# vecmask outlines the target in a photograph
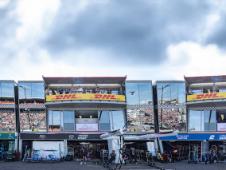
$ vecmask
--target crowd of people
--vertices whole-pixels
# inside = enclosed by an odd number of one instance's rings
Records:
[[[20,112],[20,123],[21,131],[46,131],[46,114],[44,110],[42,111],[24,111]]]
[[[6,110],[2,109],[4,110],[0,110],[0,131],[15,131],[16,123],[16,118],[15,113],[13,109],[11,110]]]
[[[46,90],[46,94],[49,95],[65,94],[78,93],[93,93],[110,94],[122,94],[122,91],[119,89],[110,89],[94,88],[86,88],[81,87],[77,88],[62,88],[48,89]]]

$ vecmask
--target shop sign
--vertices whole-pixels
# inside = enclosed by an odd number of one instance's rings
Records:
[[[168,141],[177,140],[191,140],[195,141],[210,140],[219,140],[219,135],[217,134],[179,134],[175,136],[172,136],[160,137],[160,140],[166,141],[170,140]]]
[[[187,140],[189,137],[189,135],[177,135],[177,139],[180,140]]]
[[[84,140],[88,139],[88,135],[78,135],[77,139],[80,140]]]
[[[15,139],[15,133],[0,133],[0,139]]]
[[[216,93],[217,92],[213,93],[207,93],[199,94],[187,95],[187,101],[196,101],[203,100],[218,99],[226,99],[226,92],[222,92]]]
[[[217,131],[226,131],[226,123],[217,123]]]
[[[96,93],[98,94],[94,94],[86,93],[88,94],[78,93],[74,93],[70,94],[66,94],[48,95],[46,97],[46,102],[63,101],[71,101],[69,100],[78,101],[112,101],[125,102],[125,95],[106,94],[102,94]]]
[[[74,140],[76,138],[75,135],[69,135],[68,138],[70,140]]]
[[[219,135],[219,140],[226,140],[226,135]]]
[[[98,124],[96,123],[94,124],[76,124],[76,131],[98,131]]]

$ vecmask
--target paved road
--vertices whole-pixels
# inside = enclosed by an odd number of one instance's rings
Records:
[[[89,163],[86,165],[80,165],[79,163],[75,162],[69,162],[49,163],[34,163],[14,162],[0,162],[0,170],[107,170],[101,166],[93,164],[94,163]],[[188,169],[195,170],[226,170],[226,163],[221,163],[208,165],[202,164],[189,164],[186,162],[178,162],[176,163],[166,164],[162,164],[158,163],[157,165],[166,169],[171,170],[184,170]],[[145,165],[127,165],[122,167],[122,170],[153,170],[157,168],[152,168]]]

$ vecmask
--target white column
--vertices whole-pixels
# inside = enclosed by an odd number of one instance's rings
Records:
[[[115,137],[110,137],[108,140],[108,146],[109,154],[113,151],[111,150],[115,150],[116,155],[116,159],[115,162],[118,163],[119,161],[119,157],[120,153],[119,155],[120,149],[120,141],[119,136],[113,136]]]
[[[66,138],[64,141],[64,155],[65,157],[68,153],[68,146]]]

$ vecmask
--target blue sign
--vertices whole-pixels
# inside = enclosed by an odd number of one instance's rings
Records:
[[[201,141],[205,140],[210,141],[221,141],[225,140],[226,142],[226,133],[224,134],[217,134],[211,133],[205,134],[195,133],[197,134],[193,133],[192,134],[186,133],[182,133],[174,136],[166,136],[160,137],[160,140],[167,141],[185,141],[189,140],[196,141]]]

